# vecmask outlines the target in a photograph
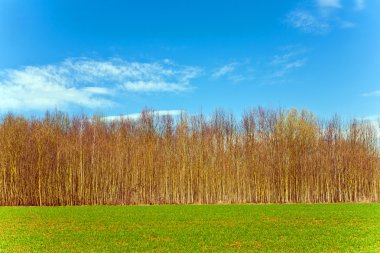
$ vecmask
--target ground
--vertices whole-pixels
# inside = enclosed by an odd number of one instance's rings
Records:
[[[92,206],[70,207],[0,207],[0,252],[169,252],[334,252],[380,252],[380,204],[277,204],[263,205],[247,204],[245,205],[179,205],[156,206]]]

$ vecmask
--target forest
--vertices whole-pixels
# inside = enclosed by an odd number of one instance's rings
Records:
[[[271,109],[258,107],[247,110],[239,117],[218,109],[211,115],[189,115],[183,112],[180,116],[160,115],[151,110],[144,110],[138,119],[122,118],[110,122],[101,116],[89,117],[85,115],[70,116],[62,112],[48,112],[41,118],[26,117],[7,114],[0,119],[0,205],[20,206],[99,205],[184,204],[257,203],[321,203],[344,202],[380,202],[380,158],[378,136],[379,126],[365,121],[353,120],[346,122],[335,116],[328,120],[322,120],[306,110],[288,109]]]

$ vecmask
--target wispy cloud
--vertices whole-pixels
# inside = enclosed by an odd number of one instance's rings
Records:
[[[12,110],[43,110],[55,108],[66,108],[72,106],[79,106],[89,108],[96,108],[110,106],[114,103],[112,97],[118,94],[126,92],[181,92],[191,89],[191,80],[197,77],[201,73],[201,69],[197,67],[177,65],[168,61],[146,63],[125,61],[120,59],[113,59],[105,61],[101,61],[85,58],[69,59],[54,65],[28,66],[17,69],[7,69],[0,72],[0,112]]]
[[[353,28],[357,26],[357,24],[353,22],[342,20],[338,20],[338,22],[340,26],[340,28],[345,29]]]
[[[212,77],[215,78],[219,78],[233,72],[236,68],[238,64],[235,62],[224,65],[218,68],[212,73]]]
[[[158,81],[160,80],[154,81],[146,81],[140,80],[138,81],[128,81],[124,83],[122,87],[127,90],[129,91],[138,92],[180,92],[188,90],[190,87],[188,83],[178,83],[172,82]]]
[[[366,6],[366,4],[365,0],[355,0],[355,4],[354,9],[358,11],[364,10]]]
[[[80,77],[78,81],[93,82],[99,83],[99,81],[107,82],[111,82],[121,88],[129,91],[154,92],[172,92],[183,91],[191,88],[190,81],[200,75],[201,69],[197,67],[176,65],[171,61],[166,59],[162,62],[145,63],[135,62],[130,62],[118,59],[115,59],[107,61],[97,61],[84,59],[73,62],[72,60],[66,61],[64,65],[67,65],[76,72],[75,78]]]
[[[370,115],[372,116],[368,116],[360,118],[359,119],[361,120],[365,120],[375,122],[380,124],[380,115]]]
[[[296,69],[303,67],[306,63],[307,59],[305,55],[307,51],[307,50],[302,48],[296,47],[286,47],[281,50],[279,54],[276,54],[270,62],[271,70],[271,75],[270,73],[271,78],[277,78],[285,76],[293,70]]]
[[[369,124],[373,129],[374,130],[377,137],[378,145],[380,145],[380,115],[369,115],[371,116],[361,117],[357,118],[360,122]]]
[[[211,78],[216,79],[225,78],[235,83],[236,83],[253,79],[252,73],[253,75],[253,68],[250,63],[250,60],[246,60],[240,62],[236,61],[226,64],[214,70],[211,75]]]
[[[340,8],[342,7],[341,4],[340,0],[317,0],[318,5],[323,8]]]
[[[378,91],[367,92],[369,93],[364,93],[361,95],[367,97],[372,96],[380,96],[380,90],[376,90]]]
[[[115,121],[124,119],[135,120],[139,119],[141,117],[141,113],[134,113],[132,114],[123,115],[115,116],[110,116],[102,117],[103,120],[108,121]],[[154,116],[160,117],[161,116],[178,116],[186,112],[182,110],[160,110],[158,111],[153,111]]]
[[[316,34],[324,34],[330,31],[330,26],[328,23],[312,14],[308,11],[304,10],[296,10],[289,13],[286,18],[286,23],[290,24],[292,27],[302,32]]]
[[[357,23],[351,20],[347,20],[347,10],[363,10],[365,7],[365,0],[351,0],[351,5],[347,4],[346,1],[342,2],[341,0],[315,0],[316,5],[306,6],[302,8],[298,8],[288,13],[285,18],[285,23],[298,30],[304,33],[319,35],[325,35],[337,28],[344,29],[353,28],[357,26]],[[350,15],[351,19],[355,18]],[[346,5],[343,5],[344,2]]]

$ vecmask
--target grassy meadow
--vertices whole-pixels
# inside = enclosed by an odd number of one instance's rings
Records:
[[[272,204],[268,205],[172,205],[150,206],[88,206],[66,207],[0,207],[0,252],[216,252],[376,252],[380,252],[380,204]]]

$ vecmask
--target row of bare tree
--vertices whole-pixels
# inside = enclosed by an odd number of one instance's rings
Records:
[[[144,111],[138,120],[122,119],[109,122],[100,117],[70,117],[60,112],[48,113],[41,119],[30,119],[8,115],[4,116],[0,122],[0,205],[118,205],[141,204],[238,203],[303,203],[380,201],[380,155],[377,140],[377,128],[366,122],[353,121],[344,124],[336,117],[328,121],[319,120],[309,112],[293,110],[273,110],[256,108],[248,111],[237,121],[232,114],[216,111],[211,117],[182,115],[178,117],[158,116],[150,111]]]

